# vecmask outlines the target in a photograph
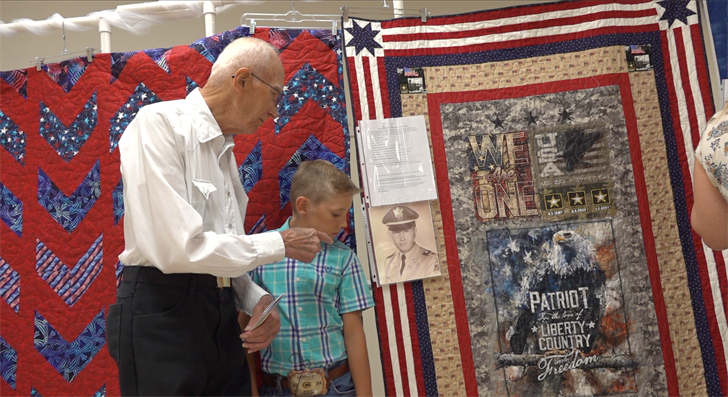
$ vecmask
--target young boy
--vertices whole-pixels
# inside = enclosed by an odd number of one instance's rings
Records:
[[[347,215],[352,204],[352,195],[361,191],[350,178],[331,163],[323,160],[315,160],[302,163],[293,177],[290,194],[293,214],[278,231],[283,231],[290,227],[311,227],[328,234],[335,240],[333,245],[322,244],[322,250],[310,264],[287,258],[275,264],[260,267],[250,272],[252,279],[275,297],[285,293],[278,307],[282,329],[269,346],[261,351],[261,366],[264,381],[260,391],[260,396],[314,395],[325,382],[328,394],[333,396],[355,391],[358,396],[371,396],[372,390],[368,356],[362,322],[361,311],[374,305],[371,291],[356,254],[335,238],[343,227],[347,227]],[[247,325],[249,317],[241,312],[240,320],[241,330]],[[256,379],[255,366],[250,355],[252,379]]]

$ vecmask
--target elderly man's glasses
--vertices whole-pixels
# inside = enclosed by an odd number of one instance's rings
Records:
[[[251,72],[251,75],[258,80],[269,87],[276,93],[276,97],[274,98],[275,102],[275,104],[278,104],[282,98],[283,94],[279,89],[273,86],[258,76],[254,73]],[[230,77],[235,78],[236,75],[233,75]]]

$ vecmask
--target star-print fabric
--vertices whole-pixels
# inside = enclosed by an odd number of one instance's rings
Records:
[[[39,72],[34,68],[0,73],[0,287],[0,396],[101,396],[119,394],[117,369],[106,348],[105,319],[109,304],[113,303],[123,267],[117,258],[123,249],[123,185],[119,169],[118,142],[128,125],[142,107],[155,102],[179,99],[207,82],[212,64],[226,45],[238,38],[250,35],[247,28],[241,27],[185,45],[168,48],[95,55],[91,63],[84,57],[46,66]],[[289,197],[291,175],[304,160],[327,159],[349,175],[349,135],[342,77],[343,69],[340,36],[330,31],[256,29],[256,36],[277,46],[286,74],[279,119],[267,121],[254,135],[236,137],[234,151],[239,167],[239,176],[250,199],[244,228],[252,234],[280,227],[291,213]],[[338,238],[354,249],[353,215],[349,227],[342,231]]]
[[[431,202],[442,276],[379,288],[374,291],[387,395],[467,396],[650,395],[728,395],[728,301],[728,279],[723,255],[708,250],[690,228],[693,154],[709,118],[714,114],[697,2],[692,0],[558,2],[439,17],[379,21],[351,18],[343,24],[346,63],[351,80],[352,108],[356,121],[422,115],[428,126],[439,199]],[[723,151],[722,142],[709,152]]]

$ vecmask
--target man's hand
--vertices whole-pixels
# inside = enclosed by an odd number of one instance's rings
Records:
[[[332,238],[324,233],[312,228],[290,228],[279,233],[283,239],[285,247],[285,256],[306,263],[310,263],[321,249],[320,242],[329,244],[333,244]]]
[[[274,301],[271,295],[265,295],[260,300],[253,310],[252,316],[240,337],[244,342],[242,346],[248,350],[248,353],[254,353],[268,346],[279,332],[281,326],[280,319],[277,308],[271,312],[267,319],[257,328],[251,331],[250,330],[264,311],[266,307]]]

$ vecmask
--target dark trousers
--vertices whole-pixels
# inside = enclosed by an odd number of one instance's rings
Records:
[[[118,289],[116,303],[110,306],[106,321],[109,353],[119,366],[120,389],[123,396],[250,396],[250,378],[246,357],[242,345],[232,288],[217,288],[215,276],[195,274],[165,274],[153,267],[126,266],[124,270],[123,280]]]

